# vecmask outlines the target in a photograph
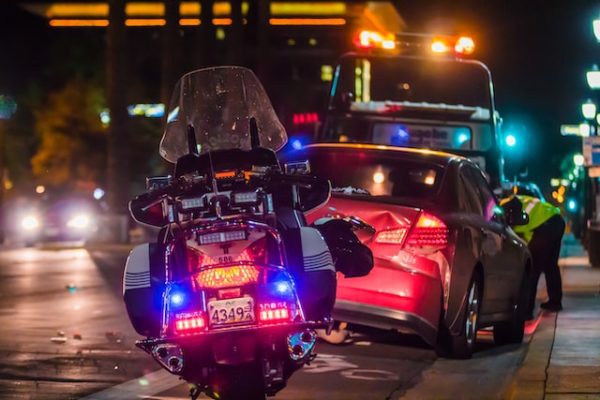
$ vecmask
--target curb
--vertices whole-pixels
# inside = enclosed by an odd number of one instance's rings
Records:
[[[527,353],[521,366],[514,375],[512,382],[505,397],[506,400],[543,400],[545,397],[545,391],[547,376],[547,368],[550,360],[555,334],[557,319],[557,313],[546,314],[542,312],[540,322],[529,344]]]

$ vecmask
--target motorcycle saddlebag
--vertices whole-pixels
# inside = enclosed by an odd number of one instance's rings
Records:
[[[130,321],[138,334],[148,337],[159,337],[162,314],[162,300],[164,288],[164,280],[165,272],[163,247],[153,243],[147,243],[135,246],[130,253],[125,266],[123,282],[123,294],[126,308]]]

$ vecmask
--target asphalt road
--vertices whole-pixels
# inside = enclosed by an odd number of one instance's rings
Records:
[[[80,249],[47,250],[37,249],[3,249],[0,254],[0,399],[75,399],[87,396],[91,399],[186,399],[188,388],[174,377],[163,371],[144,353],[133,346],[137,336],[130,326],[120,297],[122,269],[127,254],[124,249],[113,248],[88,251]],[[339,346],[318,343],[319,356],[312,364],[293,376],[287,388],[277,395],[279,399],[501,399],[508,388],[512,374],[523,358],[526,346],[493,346],[489,332],[481,332],[477,352],[472,360],[459,361],[439,359],[432,350],[415,337],[383,332],[369,332],[354,335],[349,343]]]

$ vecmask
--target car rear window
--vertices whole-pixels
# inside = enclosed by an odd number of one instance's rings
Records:
[[[334,193],[349,195],[389,196],[424,199],[431,200],[437,193],[443,176],[444,168],[434,163],[418,159],[387,155],[379,151],[368,151],[361,149],[311,149],[306,155],[310,162],[312,172],[331,181]]]

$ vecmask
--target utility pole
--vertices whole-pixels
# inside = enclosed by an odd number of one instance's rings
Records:
[[[232,23],[229,37],[227,41],[228,45],[228,62],[232,65],[237,65],[243,62],[243,29],[242,0],[230,0],[231,8],[231,17]]]
[[[106,70],[107,100],[110,116],[110,122],[108,130],[107,198],[112,214],[123,215],[127,212],[127,205],[130,195],[129,145],[128,134],[127,92],[128,84],[126,62],[127,45],[126,41],[125,12],[125,0],[109,0],[109,24],[107,31]]]
[[[170,98],[174,85],[180,72],[181,50],[180,41],[178,40],[179,32],[179,14],[180,0],[170,0],[165,2],[165,16],[166,24],[162,30],[161,85],[161,100],[167,110],[169,106]]]
[[[213,55],[213,48],[215,37],[215,30],[212,22],[213,18],[213,12],[214,0],[200,0],[201,8],[201,24],[197,32],[198,37],[197,42],[199,47],[193,52],[197,55],[195,62],[197,68],[209,66],[215,61]]]
[[[255,2],[257,9],[257,34],[256,71],[259,78],[263,83],[267,82],[269,74],[268,66],[269,52],[269,30],[270,2],[265,0],[259,0]]]

